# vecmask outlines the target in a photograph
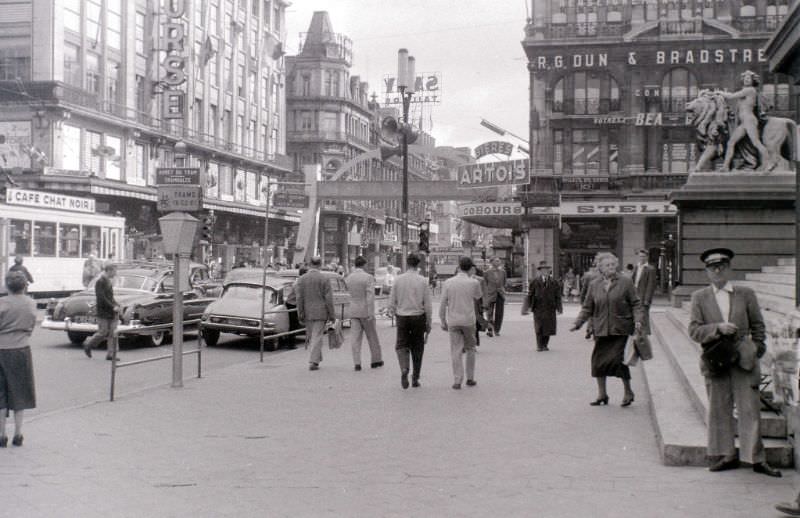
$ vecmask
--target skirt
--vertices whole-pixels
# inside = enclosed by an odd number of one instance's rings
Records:
[[[591,360],[591,373],[592,377],[618,377],[624,379],[630,379],[630,371],[629,367],[623,364],[625,346],[629,337],[626,335],[612,335],[610,336],[596,337],[595,344]]]
[[[0,349],[0,408],[13,410],[15,411],[36,408],[36,402],[32,358],[30,346],[21,348],[7,349]]]

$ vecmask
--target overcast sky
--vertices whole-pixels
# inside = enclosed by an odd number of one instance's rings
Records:
[[[403,1],[371,0],[294,0],[287,10],[287,54],[297,53],[300,32],[307,31],[313,12],[319,10],[328,11],[334,31],[348,36],[353,42],[354,59],[350,75],[359,75],[370,83],[370,90],[381,96],[384,75],[396,75],[398,48],[407,48],[416,59],[416,72],[441,72],[441,104],[424,110],[423,119],[426,130],[431,131],[439,145],[474,147],[486,141],[504,139],[479,125],[482,117],[522,137],[527,137],[528,113],[528,77],[524,52],[521,45],[526,19],[526,0],[407,0]],[[519,143],[515,138],[506,137],[507,142]]]

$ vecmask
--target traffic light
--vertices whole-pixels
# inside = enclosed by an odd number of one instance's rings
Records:
[[[424,252],[429,252],[429,223],[426,221],[419,224],[419,245],[418,250]]]
[[[212,243],[213,239],[214,215],[205,215],[202,219],[201,234],[200,239],[210,244]]]

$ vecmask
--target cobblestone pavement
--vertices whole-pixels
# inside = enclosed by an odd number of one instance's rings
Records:
[[[770,479],[745,469],[714,474],[700,468],[665,467],[660,464],[640,372],[634,370],[636,401],[631,408],[620,408],[622,385],[610,379],[611,404],[607,407],[588,407],[596,389],[588,373],[591,345],[578,333],[567,333],[571,318],[562,317],[550,352],[536,353],[529,317],[520,317],[518,305],[510,305],[501,338],[483,338],[478,354],[477,387],[453,391],[447,335],[436,328],[426,349],[421,388],[401,390],[389,320],[378,321],[387,366],[377,369],[354,372],[349,349],[326,351],[320,371],[307,371],[307,352],[302,349],[270,357],[262,364],[255,360],[209,371],[203,379],[187,379],[184,389],[159,387],[128,395],[113,403],[103,402],[39,417],[26,425],[24,447],[0,450],[1,517],[239,517],[243,516],[294,517],[587,517],[764,517],[779,516],[772,504],[793,498],[799,480],[792,470],[782,479]]]

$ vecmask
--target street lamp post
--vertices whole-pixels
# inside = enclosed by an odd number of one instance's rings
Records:
[[[408,55],[408,49],[399,49],[398,54],[397,86],[402,100],[403,112],[403,122],[408,124],[410,103],[415,90],[416,79],[415,74],[415,58]],[[402,136],[402,199],[401,203],[402,219],[401,237],[402,249],[401,267],[405,269],[405,260],[409,253],[408,208],[408,132],[401,132]]]

